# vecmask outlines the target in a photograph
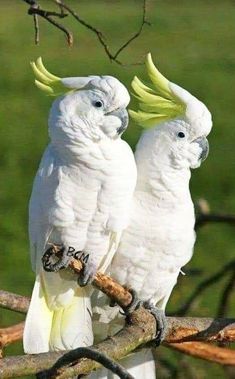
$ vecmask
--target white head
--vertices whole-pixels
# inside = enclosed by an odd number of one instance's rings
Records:
[[[164,160],[164,156],[174,168],[194,168],[199,167],[202,161],[208,156],[209,146],[206,136],[210,133],[212,126],[211,114],[205,105],[193,96],[187,91],[175,84],[168,81],[157,69],[152,62],[151,56],[149,53],[146,60],[147,71],[154,88],[151,88],[142,83],[136,76],[134,79],[132,85],[139,103],[140,110],[129,112],[131,116],[137,123],[146,128],[155,127],[154,130],[147,132],[145,140],[150,138],[151,133],[155,144],[154,148],[159,159]]]
[[[127,89],[116,78],[109,76],[96,76],[65,78],[61,79],[49,73],[42,64],[42,60],[39,58],[36,63],[31,63],[36,76],[40,81],[36,80],[35,82],[38,87],[48,94],[55,96],[63,93],[63,96],[58,97],[54,102],[50,111],[49,124],[50,136],[53,142],[67,141],[73,143],[79,142],[81,138],[86,137],[93,140],[99,140],[104,138],[115,139],[119,138],[128,125],[128,114],[126,108],[129,103],[130,99]]]

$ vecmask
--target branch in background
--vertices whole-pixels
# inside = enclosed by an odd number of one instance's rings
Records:
[[[182,344],[174,344],[174,343],[170,345],[171,348],[191,356],[210,361],[218,363],[222,365],[230,365],[235,366],[235,351],[231,349],[223,348],[211,345],[206,343],[200,342],[187,342]]]
[[[35,44],[38,45],[40,40],[39,25],[38,18],[37,14],[34,14],[33,17],[34,22],[35,38]]]
[[[12,293],[7,291],[0,290],[0,307],[3,308],[18,312],[23,314],[27,313],[28,307],[29,309],[30,298]]]
[[[141,23],[139,28],[137,32],[125,42],[122,46],[118,48],[116,52],[112,53],[111,50],[106,41],[106,39],[102,32],[92,25],[85,20],[80,17],[79,14],[61,0],[52,0],[59,8],[61,12],[54,12],[41,9],[41,8],[37,0],[22,0],[30,6],[28,13],[29,15],[33,15],[34,19],[35,38],[35,42],[39,44],[39,28],[38,21],[37,17],[39,16],[43,18],[65,34],[70,47],[73,43],[73,36],[72,32],[67,29],[64,25],[55,20],[55,18],[64,18],[69,14],[80,24],[92,32],[97,36],[99,42],[102,46],[106,54],[111,61],[115,62],[120,65],[124,65],[118,58],[125,48],[126,48],[136,39],[140,36],[142,32],[145,25],[151,25],[147,20],[146,13],[146,4],[147,0],[143,0],[143,13]],[[64,13],[65,9],[68,13]]]
[[[221,213],[215,214],[217,213],[213,213],[206,215],[202,215],[198,216],[195,226],[196,231],[199,227],[200,227],[208,223],[227,223],[233,225],[235,225],[235,215],[225,214]]]
[[[10,327],[4,328],[0,328],[0,351],[1,351],[8,345],[18,341],[22,339],[23,334],[24,322],[20,322],[22,323],[19,323]]]
[[[174,315],[180,316],[184,316],[189,310],[195,302],[199,295],[211,285],[216,284],[223,277],[228,273],[235,270],[235,258],[228,263],[223,266],[221,270],[209,277],[204,280],[202,280],[189,297],[184,304],[184,305],[174,312],[173,311]]]
[[[60,12],[61,13],[51,11],[43,10],[40,6],[36,0],[22,0],[26,3],[31,6],[28,10],[28,14],[33,16],[34,20],[35,37],[35,41],[39,44],[39,29],[38,16],[42,17],[44,19],[51,24],[64,33],[67,39],[69,46],[72,46],[73,42],[73,34],[65,27],[60,23],[54,19],[54,17],[61,18],[63,18],[67,16],[67,14]]]
[[[196,204],[196,212],[197,216],[196,219],[195,228],[196,230],[206,224],[211,223],[227,223],[233,225],[235,225],[235,215],[231,214],[219,213],[212,213],[210,212],[210,208],[208,202],[204,199],[199,199],[197,203]]]
[[[122,65],[122,64],[118,59],[118,57],[123,50],[132,42],[137,38],[139,37],[142,32],[143,28],[145,24],[150,25],[146,18],[146,0],[143,1],[143,14],[141,24],[139,30],[129,39],[114,53],[111,53],[110,49],[105,40],[105,38],[103,34],[96,28],[82,19],[81,18],[76,12],[66,5],[60,0],[54,0],[55,3],[59,4],[74,17],[77,21],[88,29],[95,33],[99,41],[103,47],[105,51],[105,52],[111,61],[114,61],[119,64]]]
[[[230,299],[235,286],[235,269],[232,273],[230,278],[222,293],[221,299],[220,302],[217,313],[217,317],[223,317],[226,315],[229,304]]]

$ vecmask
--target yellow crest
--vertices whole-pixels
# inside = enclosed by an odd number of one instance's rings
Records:
[[[157,69],[154,64],[150,53],[148,53],[145,62],[148,75],[153,85],[153,88],[147,86],[139,79],[135,76],[131,84],[134,91],[134,96],[139,100],[139,109],[137,112],[129,109],[129,114],[135,122],[146,128],[154,126],[159,123],[172,119],[185,113],[186,108],[186,104],[173,93],[169,86],[169,82]]]
[[[47,70],[43,64],[42,59],[40,56],[36,61],[37,62],[30,62],[31,65],[36,78],[35,83],[37,87],[48,95],[53,96],[57,96],[65,93],[68,92],[68,88],[65,87],[61,81],[61,78],[58,77],[52,74]]]

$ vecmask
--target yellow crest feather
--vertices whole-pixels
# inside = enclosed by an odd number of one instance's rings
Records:
[[[145,62],[148,75],[153,85],[153,88],[149,87],[142,82],[139,78],[135,76],[131,84],[134,91],[134,95],[139,102],[139,110],[136,112],[132,110],[128,111],[133,120],[142,126],[147,128],[176,117],[185,113],[186,106],[171,90],[169,84],[170,83],[157,69],[154,64],[150,53],[148,53]]]
[[[60,78],[50,73],[45,67],[42,61],[42,57],[40,57],[35,61],[37,62],[30,62],[32,68],[36,78],[35,83],[37,87],[48,95],[53,96],[57,96],[65,93],[69,91],[68,90],[62,83]]]

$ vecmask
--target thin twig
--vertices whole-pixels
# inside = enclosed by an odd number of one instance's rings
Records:
[[[103,353],[93,348],[81,347],[64,354],[61,358],[59,358],[53,366],[48,370],[42,372],[37,375],[37,379],[51,379],[56,378],[58,374],[62,374],[65,369],[65,366],[74,365],[79,359],[86,358],[93,360],[100,363],[103,366],[117,375],[122,379],[134,379],[134,377],[127,372],[124,367],[122,367],[119,363],[115,362],[108,357]]]
[[[31,8],[28,13],[31,14],[36,14],[40,16],[46,20],[64,33],[67,39],[68,45],[71,46],[73,45],[73,34],[66,28],[60,23],[59,23],[53,19],[49,14],[54,12],[43,11],[38,9],[32,8]]]
[[[57,13],[59,12],[49,11],[41,9],[37,1],[29,0],[22,0],[27,3],[30,7],[28,10],[28,14],[33,16],[35,20],[35,15],[43,18],[65,34],[69,46],[72,46],[73,42],[73,34],[65,27],[60,23],[52,17],[63,18],[67,16],[67,14],[63,12]],[[35,26],[35,31],[38,30]],[[35,23],[34,21],[34,25],[37,25]]]
[[[40,40],[39,27],[38,17],[37,14],[34,14],[33,17],[34,22],[35,36],[35,44],[38,45]]]
[[[235,268],[235,258],[228,263],[223,266],[218,272],[212,275],[204,280],[202,280],[189,297],[183,305],[182,307],[172,313],[175,315],[180,316],[184,316],[189,310],[193,304],[200,294],[204,291],[210,286],[217,283],[217,282],[229,272],[233,271]]]
[[[146,24],[150,26],[151,25],[150,22],[147,21],[146,16],[146,9],[147,3],[146,5],[146,0],[144,0],[143,3],[143,12],[142,21],[139,30],[127,41],[118,49],[114,55],[114,60],[117,59],[117,58],[124,49],[132,42],[139,37],[142,32],[144,25]]]
[[[61,0],[52,0],[60,9],[60,13],[52,11],[43,10],[40,6],[37,1],[31,0],[22,0],[31,6],[30,7],[27,14],[32,15],[36,15],[40,16],[59,29],[65,33],[68,42],[70,46],[73,44],[73,36],[72,32],[68,30],[65,26],[55,21],[54,17],[62,18],[68,15],[63,11],[65,10],[73,17],[82,25],[96,35],[106,54],[111,61],[115,62],[120,65],[124,65],[118,58],[122,51],[141,35],[142,32],[145,25],[151,25],[148,21],[146,16],[147,0],[143,0],[143,13],[141,23],[139,28],[137,32],[132,36],[122,45],[118,48],[116,52],[112,53],[110,48],[103,33],[94,26],[85,20],[81,18],[79,14]],[[133,64],[139,64],[138,62]]]
[[[230,278],[222,293],[221,299],[220,302],[217,313],[217,317],[224,317],[227,313],[228,308],[230,299],[235,286],[235,269],[232,273]]]
[[[119,60],[118,61],[118,57],[123,50],[133,41],[140,36],[141,33],[145,24],[151,25],[150,24],[146,19],[146,0],[143,1],[143,15],[140,27],[138,31],[128,40],[114,53],[112,53],[107,43],[106,42],[105,38],[101,31],[100,31],[95,27],[84,20],[73,10],[67,5],[63,2],[62,4],[61,0],[54,0],[55,3],[59,4],[71,14],[77,21],[88,29],[95,33],[99,41],[103,47],[106,53],[110,60],[115,62],[120,65],[124,64]]]

